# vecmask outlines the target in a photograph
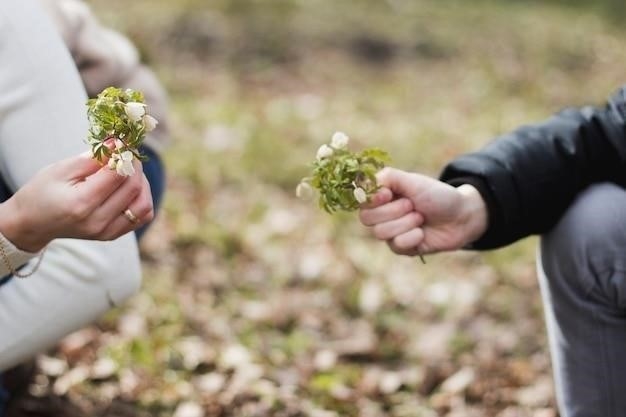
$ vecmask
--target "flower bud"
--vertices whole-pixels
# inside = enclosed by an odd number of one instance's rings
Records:
[[[332,137],[331,142],[331,147],[335,149],[342,149],[347,147],[349,140],[349,138],[345,133],[341,132],[335,132]]]
[[[304,200],[310,200],[313,196],[313,188],[308,183],[304,182],[300,182],[296,188],[296,196],[301,199]]]
[[[149,132],[154,130],[158,124],[158,120],[152,116],[147,114],[143,115],[143,120],[146,132]]]
[[[116,171],[118,175],[123,176],[130,176],[134,174],[135,170],[133,165],[132,160],[128,160],[120,159],[117,162],[116,167]]]
[[[362,204],[366,202],[368,198],[366,193],[364,189],[360,187],[358,187],[354,189],[353,194],[356,201],[360,204]]]
[[[134,158],[134,156],[132,152],[130,151],[125,151],[120,154],[120,159],[124,161],[132,161]]]
[[[115,161],[115,168],[118,175],[123,176],[129,176],[135,174],[135,169],[133,165],[134,154],[130,151],[125,151],[118,155],[114,153],[113,157],[110,159]]]
[[[317,159],[319,160],[330,157],[333,153],[333,149],[327,145],[325,144],[318,149],[317,154]]]
[[[136,102],[130,102],[125,104],[125,111],[131,121],[136,122],[142,119],[145,113],[145,109],[146,105],[144,103]]]

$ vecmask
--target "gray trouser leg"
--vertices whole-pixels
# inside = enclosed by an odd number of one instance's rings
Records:
[[[557,391],[557,398],[562,417],[611,417],[626,416],[626,191],[612,184],[598,184],[589,188],[579,196],[552,231],[542,237],[538,265]]]

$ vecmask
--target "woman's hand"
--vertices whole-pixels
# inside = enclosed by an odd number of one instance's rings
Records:
[[[55,238],[74,238],[96,240],[112,240],[133,230],[152,220],[153,214],[152,199],[148,182],[143,174],[141,163],[134,160],[136,173],[129,177],[123,177],[102,166],[87,153],[55,163],[41,170],[9,199],[0,206],[0,230],[17,248],[30,252],[37,252]]]
[[[487,228],[488,216],[486,206],[478,191],[472,185],[463,185],[457,188],[432,178],[391,168],[385,168],[377,174],[377,181],[382,187],[373,197],[371,202],[360,210],[360,221],[371,228],[375,237],[386,241],[395,253],[407,255],[418,255],[458,249],[480,237]]]

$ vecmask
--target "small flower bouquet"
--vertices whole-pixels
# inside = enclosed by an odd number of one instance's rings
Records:
[[[108,167],[122,176],[131,176],[135,171],[132,163],[134,159],[144,160],[145,156],[141,154],[139,148],[143,141],[145,134],[153,130],[159,122],[155,118],[146,113],[146,106],[142,93],[131,89],[121,89],[109,86],[96,97],[87,101],[89,128],[87,140],[92,149],[93,157],[104,164],[106,158]]]
[[[347,211],[357,210],[361,204],[365,203],[379,188],[376,182],[375,174],[388,163],[390,159],[388,153],[378,148],[370,148],[356,153],[348,150],[349,137],[340,131],[333,134],[330,145],[324,144],[318,149],[311,176],[304,178],[296,188],[296,195],[301,198],[306,199],[313,197],[315,188],[319,193],[319,206],[329,213],[340,210]]]

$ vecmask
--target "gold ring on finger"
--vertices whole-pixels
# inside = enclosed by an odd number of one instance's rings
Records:
[[[132,223],[136,223],[138,222],[138,218],[137,217],[130,209],[126,209],[123,213],[124,216]]]

